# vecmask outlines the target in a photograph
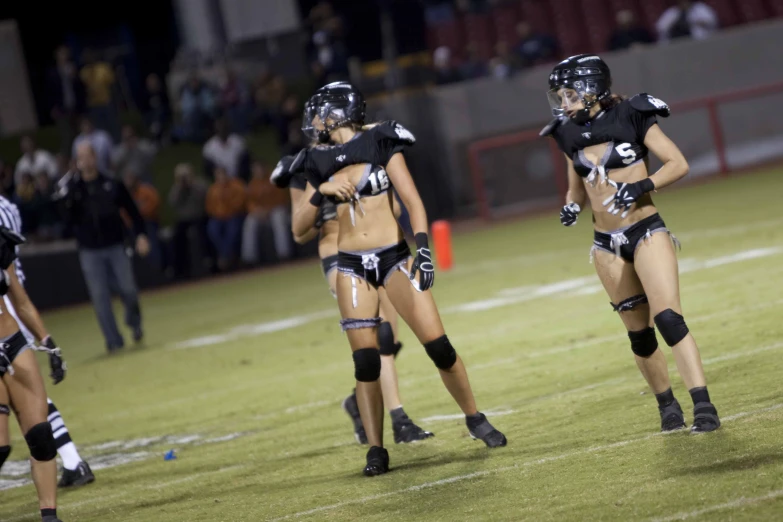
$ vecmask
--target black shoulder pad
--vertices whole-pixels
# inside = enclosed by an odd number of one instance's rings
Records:
[[[539,136],[544,137],[552,134],[557,127],[563,122],[563,118],[558,116],[552,120],[540,131]]]
[[[25,243],[25,238],[7,227],[0,226],[0,269],[6,270],[16,258],[16,251],[15,246]]]
[[[370,129],[374,131],[380,136],[404,143],[408,145],[413,145],[416,140],[413,134],[401,124],[392,120],[391,120],[380,123]]]
[[[640,93],[630,98],[629,102],[632,108],[643,113],[652,113],[664,117],[668,117],[671,112],[669,107],[665,102],[646,93]]]
[[[305,159],[307,154],[307,149],[302,149],[294,158],[288,170],[292,173],[296,173],[303,172],[304,168]]]
[[[287,188],[289,185],[293,176],[291,169],[292,164],[296,156],[290,155],[282,157],[277,164],[270,177],[270,181],[278,187],[281,188]]]

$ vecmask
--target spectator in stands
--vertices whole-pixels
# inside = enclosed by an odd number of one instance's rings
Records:
[[[16,193],[13,199],[19,208],[24,227],[23,232],[26,235],[32,235],[37,232],[38,222],[36,210],[36,188],[34,178],[34,174],[30,171],[24,171],[19,178],[19,182],[16,183]]]
[[[227,270],[234,265],[242,231],[242,225],[246,209],[246,186],[240,179],[230,176],[223,166],[217,165],[214,170],[214,176],[215,180],[208,190],[206,198],[206,212],[208,216],[207,233],[209,238],[217,252],[218,260],[218,268],[223,271]]]
[[[615,30],[612,34],[608,43],[609,50],[620,50],[639,45],[649,44],[655,41],[649,31],[639,24],[635,18],[633,11],[629,10],[619,10],[616,15],[616,20],[617,26]]]
[[[521,22],[517,25],[516,29],[519,40],[516,47],[516,53],[523,67],[527,67],[554,60],[558,50],[558,46],[554,37],[550,35],[542,33],[534,33],[529,23],[525,22]]]
[[[226,68],[225,73],[225,83],[220,93],[220,107],[223,115],[229,122],[232,130],[240,134],[247,134],[249,125],[251,113],[249,98],[249,90],[245,84],[236,74],[234,70],[230,68]]]
[[[452,62],[452,57],[451,50],[445,46],[440,46],[433,52],[433,62],[435,77],[435,81],[436,85],[444,85],[459,82],[460,80],[460,75]]]
[[[15,193],[15,174],[12,164],[5,162],[0,158],[0,195],[12,200]]]
[[[213,178],[216,165],[221,165],[230,177],[239,177],[245,180],[249,180],[250,163],[249,153],[246,147],[244,138],[230,131],[227,120],[220,118],[215,123],[215,135],[205,143],[202,152],[204,163],[204,170],[207,175]]]
[[[168,195],[168,201],[174,213],[174,234],[173,238],[174,250],[173,268],[176,275],[181,277],[190,275],[191,245],[190,236],[194,236],[203,259],[207,259],[209,250],[206,235],[206,221],[205,204],[207,189],[206,183],[201,179],[196,177],[191,166],[185,162],[176,166],[174,173],[174,183]]]
[[[83,54],[84,65],[80,72],[80,77],[86,89],[87,99],[87,106],[90,117],[96,127],[108,132],[114,140],[118,140],[120,136],[119,119],[113,98],[113,89],[116,80],[112,66],[107,62],[100,59],[98,53],[91,49],[86,49]]]
[[[77,133],[79,117],[83,114],[85,106],[85,96],[84,87],[77,74],[77,68],[71,57],[69,49],[65,46],[59,46],[55,53],[56,66],[50,70],[47,80],[47,92],[49,103],[50,114],[57,126],[60,136],[60,151],[70,154],[73,140]]]
[[[149,257],[153,264],[161,268],[163,267],[163,257],[158,233],[160,220],[160,197],[158,191],[152,184],[144,182],[136,172],[130,168],[123,171],[123,183],[134,201],[145,224],[146,232],[150,247]],[[129,228],[133,225],[127,220]]]
[[[472,42],[467,45],[466,50],[467,58],[461,65],[459,69],[461,80],[468,80],[487,76],[488,72],[487,66],[479,55],[477,46]]]
[[[181,90],[179,102],[182,116],[182,127],[179,135],[183,140],[199,143],[206,138],[206,129],[210,128],[216,107],[216,102],[214,94],[211,88],[201,80],[195,71]]]
[[[144,107],[145,112],[144,117],[150,136],[159,144],[163,141],[169,128],[171,120],[171,108],[167,92],[159,77],[155,74],[149,74],[146,79],[146,97]]]
[[[338,18],[331,18],[325,24],[324,28],[315,32],[312,39],[314,50],[311,65],[312,71],[319,85],[325,84],[330,82],[349,79],[348,60],[348,52],[342,40],[340,22]]]
[[[72,157],[76,157],[78,148],[81,143],[86,142],[90,143],[97,157],[98,165],[98,169],[103,173],[107,175],[111,172],[111,159],[113,147],[113,142],[111,137],[108,132],[95,128],[90,118],[83,117],[80,125],[81,133],[74,139],[72,150]]]
[[[510,50],[508,43],[504,41],[498,41],[496,45],[496,55],[490,62],[489,66],[491,75],[497,79],[506,79],[512,76],[516,68],[516,60]]]
[[[44,241],[51,241],[62,237],[63,229],[63,224],[59,217],[56,206],[52,199],[53,191],[52,181],[47,172],[40,172],[35,178],[35,186],[36,190],[33,202],[34,209],[37,220],[37,235],[39,240]]]
[[[663,13],[656,24],[659,40],[664,41],[685,37],[691,37],[698,40],[705,39],[717,30],[719,25],[717,15],[714,10],[703,2],[687,0],[680,0]]]
[[[112,153],[112,162],[116,173],[124,173],[129,170],[140,177],[144,181],[150,183],[153,181],[152,165],[157,153],[157,148],[151,141],[138,137],[135,130],[132,125],[124,125],[122,131],[122,141],[119,145],[115,147]]]
[[[290,228],[289,201],[287,191],[281,190],[270,182],[269,174],[260,163],[254,162],[252,169],[252,178],[248,186],[247,213],[243,227],[241,249],[241,258],[244,263],[253,265],[260,261],[260,231],[262,227],[271,226],[277,258],[281,260],[289,259],[293,254]]]
[[[16,164],[15,173],[15,182],[19,183],[22,172],[32,172],[30,173],[44,172],[48,174],[51,178],[55,178],[57,174],[57,165],[54,157],[50,152],[38,148],[32,136],[26,135],[20,139],[20,147],[23,154]]]

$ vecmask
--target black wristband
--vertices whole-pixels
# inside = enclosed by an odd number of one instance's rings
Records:
[[[653,181],[649,178],[646,178],[638,182],[640,187],[643,191],[643,193],[647,193],[652,191],[655,190],[655,186]]]
[[[323,194],[316,190],[316,191],[310,199],[310,204],[316,207],[320,207],[322,203],[324,196]]]
[[[44,346],[49,349],[55,349],[57,346],[52,337],[51,336],[47,336],[42,342],[43,346]]]
[[[415,241],[417,250],[422,249],[429,249],[428,238],[428,233],[416,233],[415,236]]]

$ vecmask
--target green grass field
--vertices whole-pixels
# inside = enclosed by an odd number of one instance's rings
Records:
[[[347,342],[338,330],[336,306],[326,288],[316,262],[143,295],[147,345],[107,359],[91,308],[82,307],[45,314],[45,320],[68,355],[69,379],[50,390],[83,453],[96,469],[96,484],[60,494],[60,515],[64,521],[87,521],[426,520],[780,520],[783,512],[783,395],[779,379],[783,372],[783,218],[780,214],[783,177],[778,169],[662,193],[656,199],[667,224],[682,241],[681,282],[686,320],[700,345],[712,397],[725,421],[718,433],[696,436],[682,433],[660,436],[656,403],[635,366],[621,322],[611,310],[588,261],[592,230],[587,216],[572,230],[561,227],[556,214],[455,236],[456,269],[438,275],[435,291],[450,338],[466,363],[479,405],[509,438],[509,446],[493,451],[470,439],[458,410],[438,379],[437,372],[408,329],[401,328],[405,347],[398,360],[401,392],[407,413],[437,436],[420,444],[390,447],[393,472],[371,480],[360,475],[366,449],[355,444],[348,419],[338,405],[351,390],[353,370]],[[37,504],[32,486],[8,487],[25,477],[20,470],[28,452],[18,431],[13,431],[14,452],[1,477],[8,488],[0,492],[0,521],[36,520]],[[674,389],[690,418],[690,400],[680,378],[673,372]],[[164,462],[163,454],[176,448],[178,459]]]

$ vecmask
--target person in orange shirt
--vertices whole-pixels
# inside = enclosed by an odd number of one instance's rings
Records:
[[[160,197],[158,191],[153,185],[141,181],[139,174],[131,169],[127,169],[123,176],[123,181],[138,209],[146,225],[147,235],[150,245],[149,259],[159,267],[162,267],[162,251],[158,235],[160,215]],[[125,215],[126,224],[130,221]]]
[[[247,264],[257,264],[260,259],[260,227],[271,226],[273,234],[276,254],[280,260],[286,260],[292,256],[292,239],[290,229],[289,198],[287,192],[280,189],[271,183],[268,173],[261,163],[255,162],[252,166],[252,177],[248,186],[247,215],[243,227],[241,253],[242,261]]]
[[[215,181],[208,190],[206,198],[206,211],[209,218],[207,225],[207,233],[218,254],[218,266],[222,271],[231,267],[235,260],[245,215],[247,197],[245,184],[237,178],[229,177],[226,170],[223,166],[216,166],[214,172]]]

